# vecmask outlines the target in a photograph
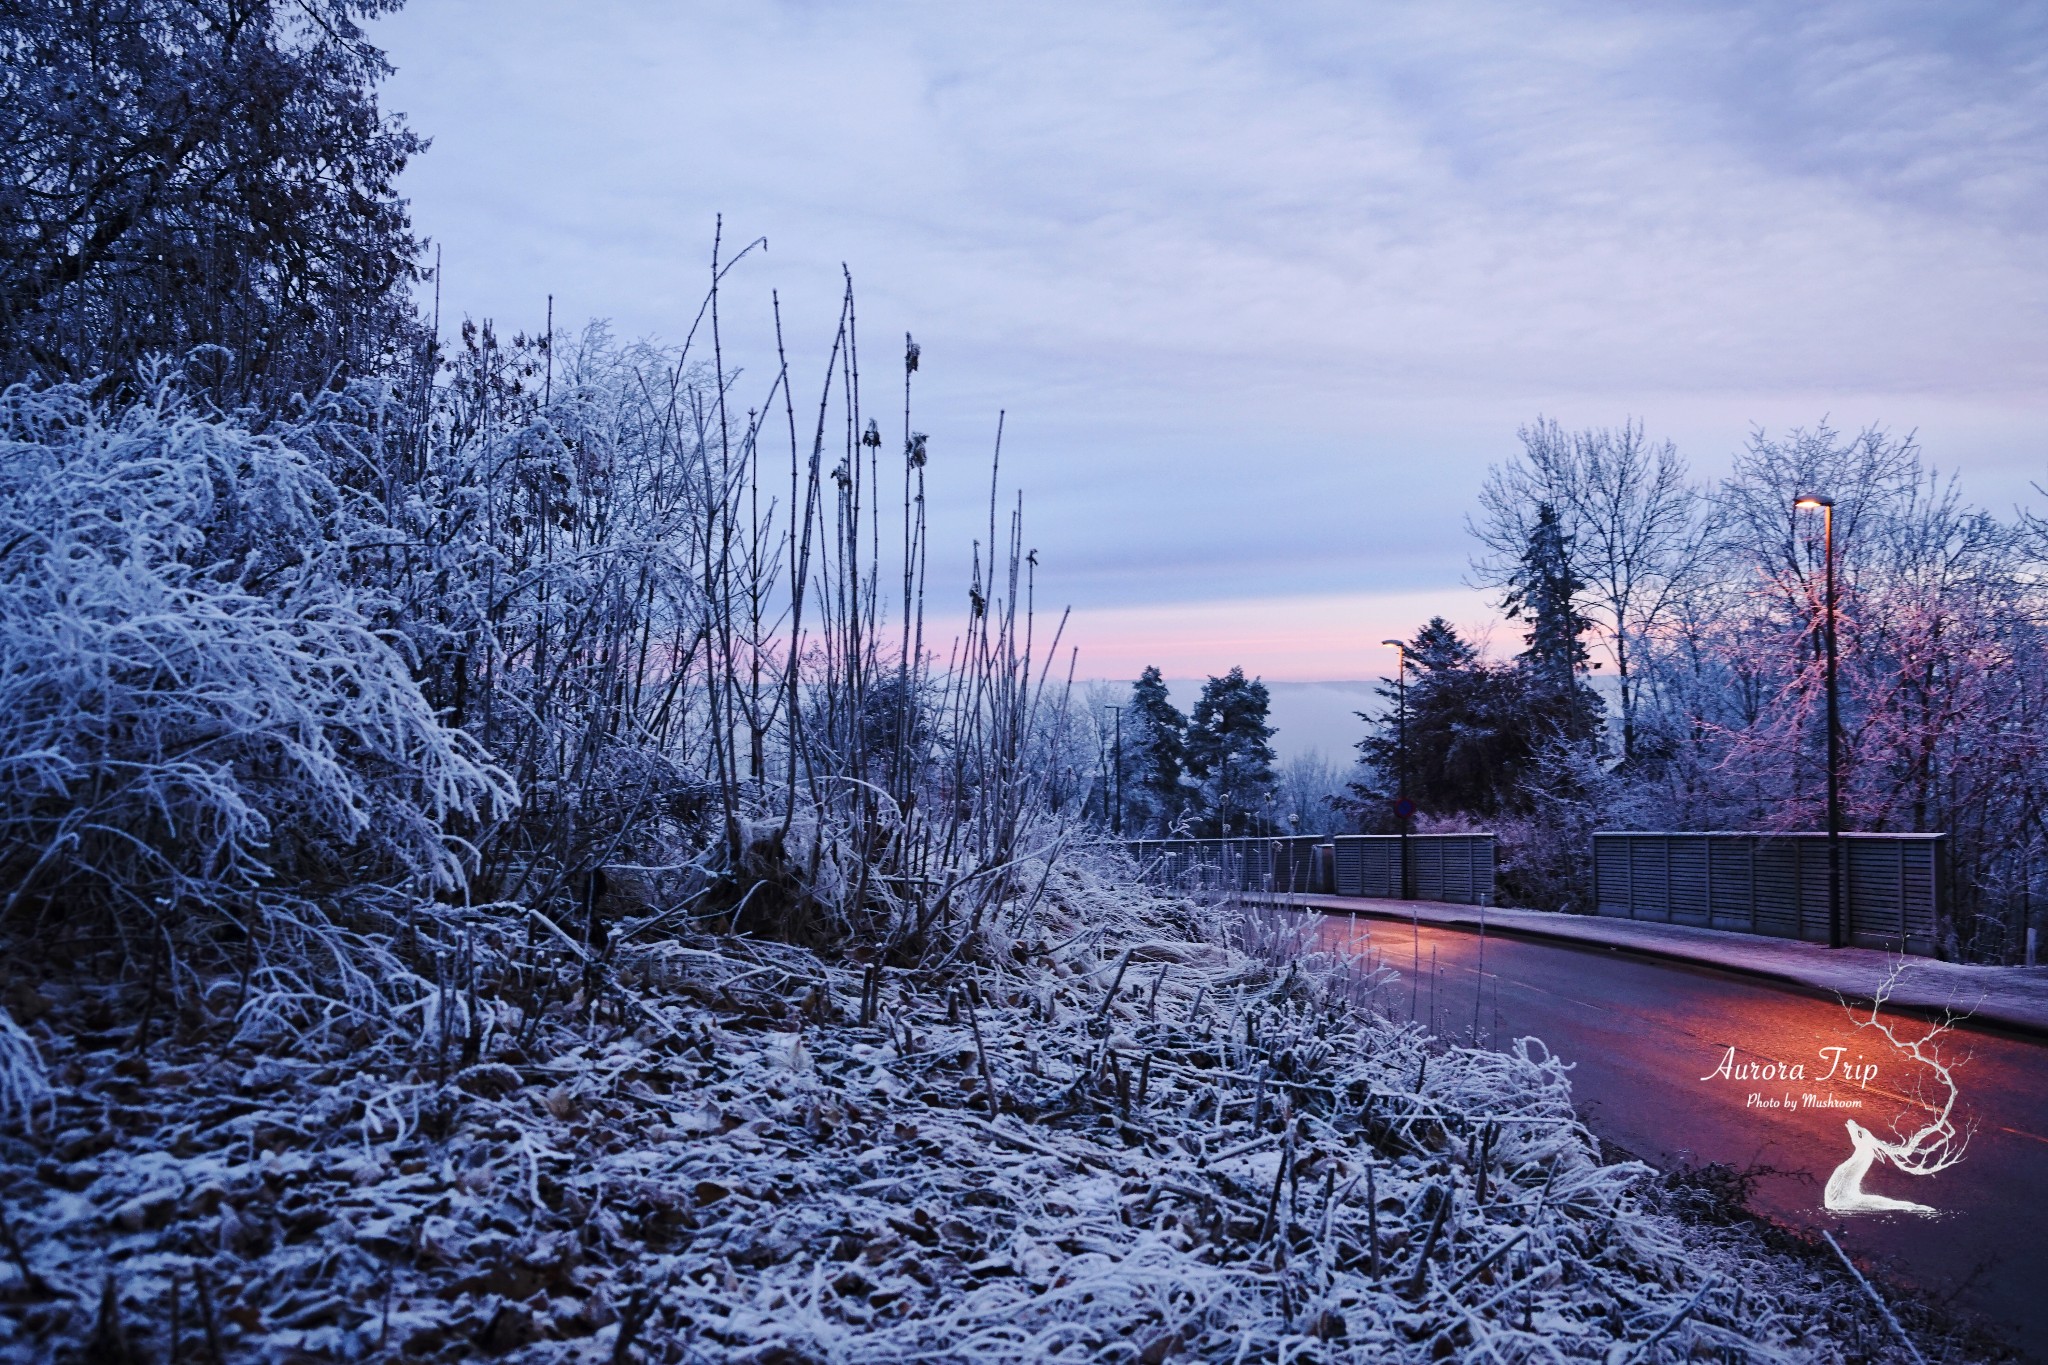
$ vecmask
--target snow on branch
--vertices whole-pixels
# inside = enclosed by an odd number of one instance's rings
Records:
[[[288,888],[386,886],[413,896],[459,889],[466,873],[460,830],[490,818],[513,800],[510,784],[466,737],[440,724],[398,653],[372,629],[338,570],[342,501],[328,479],[280,439],[195,410],[166,373],[126,406],[93,400],[81,386],[13,387],[0,396],[0,883],[0,919],[91,932],[112,928],[133,958],[155,941],[186,943],[198,926],[221,948],[230,940],[259,947],[281,926],[265,918]],[[298,925],[330,940],[332,926]]]

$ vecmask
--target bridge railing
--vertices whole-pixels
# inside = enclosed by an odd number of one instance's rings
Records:
[[[1468,904],[1490,905],[1495,901],[1496,837],[1489,833],[1456,834],[1419,834],[1407,836],[1407,884],[1412,899]],[[1334,889],[1337,894],[1402,899],[1402,838],[1397,835],[1339,836],[1334,842]]]
[[[1127,841],[1125,847],[1137,860],[1147,883],[1192,891],[1307,893],[1321,889],[1316,848],[1328,841],[1317,836],[1253,837],[1219,839],[1154,839]]]
[[[1659,832],[1595,832],[1595,904],[1599,914],[1821,942],[1828,940],[1829,896],[1828,837],[1825,833]],[[1845,939],[1853,945],[1926,955],[1937,954],[1945,912],[1942,896],[1946,875],[1946,834],[1842,834]]]
[[[1319,836],[1249,837],[1225,839],[1154,839],[1126,843],[1150,883],[1194,890],[1347,895],[1401,898],[1401,837],[1348,835],[1331,838]],[[1489,834],[1409,835],[1407,852],[1410,889],[1416,899],[1490,905],[1495,891],[1495,839]]]

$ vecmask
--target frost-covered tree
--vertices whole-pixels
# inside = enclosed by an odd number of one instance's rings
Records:
[[[389,68],[362,32],[361,21],[396,8],[396,0],[0,0],[0,382],[33,377],[46,381],[114,375],[132,382],[144,357],[207,348],[187,376],[227,404],[276,402],[411,359],[421,347],[408,298],[418,250],[394,179],[425,143],[379,109],[374,90]]]
[[[1362,770],[1351,784],[1351,809],[1369,829],[1389,828],[1388,805],[1403,792],[1402,771],[1406,772],[1405,792],[1424,812],[1436,816],[1464,814],[1486,817],[1521,805],[1520,785],[1536,750],[1543,709],[1525,671],[1484,660],[1450,623],[1438,616],[1420,628],[1408,645],[1406,755],[1397,713],[1400,693],[1394,679],[1385,680],[1378,690],[1386,705],[1378,714],[1359,713],[1371,728],[1359,745]]]
[[[1955,486],[1927,469],[1914,442],[1874,426],[1849,435],[1825,426],[1751,434],[1726,479],[1695,503],[1676,463],[1651,450],[1631,464],[1619,434],[1567,433],[1543,423],[1524,432],[1525,458],[1491,476],[1482,496],[1482,569],[1531,623],[1523,672],[1554,700],[1571,653],[1568,602],[1584,602],[1592,639],[1619,667],[1626,644],[1622,762],[1609,766],[1541,734],[1523,761],[1495,770],[1496,822],[1530,893],[1563,905],[1583,898],[1574,868],[1589,856],[1584,834],[1595,826],[1814,830],[1823,824],[1826,784],[1823,520],[1792,505],[1798,493],[1823,492],[1833,499],[1846,821],[1852,830],[1947,832],[1952,950],[1998,960],[2021,952],[2027,919],[2048,888],[2048,837],[2036,773],[2048,746],[2039,700],[2048,684],[2041,569],[2048,549],[2016,525],[1966,505]],[[1434,761],[1431,678],[1420,637],[1411,655],[1411,744],[1419,770]],[[1456,747],[1473,756],[1502,733],[1479,719],[1502,708],[1464,707]],[[1379,791],[1389,742],[1387,726],[1368,738],[1366,792]],[[1513,714],[1541,716],[1545,698],[1530,695]]]
[[[1268,742],[1275,731],[1267,722],[1270,695],[1261,681],[1246,678],[1241,667],[1233,666],[1226,675],[1209,677],[1189,719],[1186,742],[1186,772],[1200,786],[1204,824],[1214,832],[1227,835],[1261,832],[1270,822],[1274,754]]]
[[[1287,757],[1278,767],[1277,776],[1282,832],[1292,834],[1325,834],[1335,832],[1339,799],[1345,792],[1344,771],[1320,750],[1312,749]]]
[[[1657,638],[1666,633],[1710,543],[1714,524],[1673,443],[1648,439],[1640,422],[1568,432],[1554,420],[1540,418],[1519,431],[1523,449],[1517,456],[1490,469],[1479,496],[1481,516],[1468,524],[1482,546],[1472,565],[1481,586],[1510,590],[1523,572],[1542,507],[1551,508],[1569,548],[1569,561],[1592,639],[1610,666],[1620,723],[1620,758],[1625,764],[1634,758],[1637,716],[1642,704],[1643,673]]]
[[[1524,638],[1527,647],[1519,657],[1545,684],[1562,688],[1587,666],[1588,656],[1581,637],[1589,625],[1576,600],[1584,587],[1572,564],[1572,538],[1565,532],[1552,504],[1539,504],[1530,535],[1502,605],[1509,619],[1525,619],[1530,627]]]
[[[1823,425],[1776,434],[1754,432],[1718,491],[1714,555],[1685,586],[1684,611],[1653,658],[1658,705],[1645,723],[1657,759],[1637,775],[1636,796],[1662,825],[1697,828],[1818,829],[1825,809],[1824,551],[1821,518],[1792,508],[1796,492],[1824,492],[1833,498],[1846,822],[1851,830],[1948,832],[1952,950],[1999,959],[2021,951],[2025,918],[2043,891],[2043,806],[2036,774],[2048,743],[2039,702],[2048,673],[2039,556],[2023,529],[1965,505],[1955,485],[1927,469],[1914,442],[1873,426],[1850,436]]]
[[[1186,758],[1186,718],[1170,701],[1169,691],[1157,666],[1147,666],[1131,686],[1124,739],[1128,799],[1141,812],[1144,827],[1154,833],[1170,832],[1185,807],[1187,795],[1183,780]]]

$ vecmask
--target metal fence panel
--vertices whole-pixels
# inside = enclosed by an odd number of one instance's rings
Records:
[[[1756,933],[1756,905],[1753,861],[1742,848],[1729,841],[1710,841],[1706,843],[1706,874],[1708,882],[1709,927]]]
[[[1415,898],[1468,904],[1491,903],[1495,888],[1495,840],[1492,834],[1458,834],[1450,835],[1412,835],[1408,837],[1409,883]],[[1338,894],[1394,899],[1401,898],[1401,837],[1396,835],[1338,836],[1334,841]]]
[[[1364,896],[1399,898],[1402,894],[1399,844],[1398,839],[1372,838],[1346,839],[1338,841],[1339,849],[1351,843],[1360,849],[1361,884],[1349,894]]]
[[[1275,838],[1129,840],[1124,847],[1138,860],[1148,882],[1205,889],[1239,891],[1314,891],[1323,886],[1316,876],[1316,847],[1328,843],[1313,836],[1291,836]]]
[[[1703,927],[1709,924],[1708,897],[1710,891],[1708,847],[1704,841],[1685,840],[1668,842],[1665,851],[1665,877],[1671,922]]]
[[[1338,839],[1333,841],[1333,889],[1336,894],[1362,896],[1367,878],[1365,863],[1365,847],[1355,841]]]
[[[1820,942],[1828,940],[1829,887],[1826,834],[1683,833],[1602,831],[1594,835],[1596,906],[1600,914],[1653,921],[1697,925]],[[1940,899],[1945,853],[1945,835],[1846,834],[1842,836],[1845,939],[1854,945],[1931,955],[1937,950],[1942,914]]]
[[[1192,888],[1281,893],[1330,893],[1398,899],[1401,893],[1400,836],[1290,836],[1270,838],[1136,840],[1126,845],[1152,882]],[[1495,887],[1495,842],[1491,834],[1413,835],[1408,839],[1411,886],[1419,899],[1491,904]]]
[[[1757,933],[1792,938],[1801,937],[1800,909],[1802,898],[1797,842],[1785,840],[1752,841],[1745,841],[1757,879]]]

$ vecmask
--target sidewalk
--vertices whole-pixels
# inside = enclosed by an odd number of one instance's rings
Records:
[[[1287,902],[1317,909],[1476,931],[1536,939],[1591,948],[1614,949],[1763,978],[1854,1001],[1869,1002],[1887,975],[1903,963],[1887,1004],[1911,1012],[1936,1015],[1948,1009],[1982,1024],[2048,1037],[2048,967],[2022,968],[1954,964],[1921,957],[1898,958],[1877,950],[1855,948],[1831,949],[1807,942],[1686,926],[1536,911],[1326,895],[1286,896]]]

